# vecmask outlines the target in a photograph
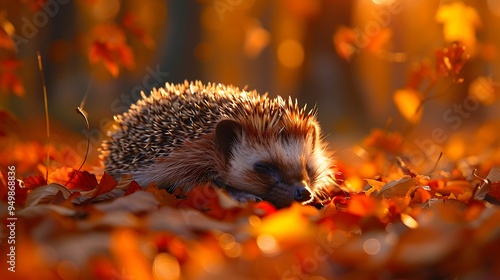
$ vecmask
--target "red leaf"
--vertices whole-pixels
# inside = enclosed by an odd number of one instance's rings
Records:
[[[456,77],[460,72],[464,65],[468,60],[470,56],[469,54],[465,53],[465,45],[458,43],[453,43],[450,47],[444,48],[437,50],[435,54],[436,58],[436,68],[437,74],[443,77],[451,76],[454,80]]]
[[[65,186],[70,190],[89,191],[94,189],[98,184],[97,180],[95,175],[91,174],[87,171],[79,171],[66,167],[58,169],[53,172],[49,176],[49,181],[58,183]]]
[[[142,28],[138,27],[139,25],[138,21],[136,16],[130,12],[129,12],[124,15],[122,23],[126,30],[127,30],[136,36],[143,44],[149,48],[150,48],[154,47],[155,43],[153,39]]]
[[[491,189],[488,193],[488,195],[493,197],[497,200],[500,201],[500,182],[496,182],[491,184]]]
[[[91,64],[96,64],[102,61],[107,70],[115,77],[119,75],[119,67],[124,66],[129,69],[134,66],[134,59],[132,51],[128,44],[127,45],[125,35],[122,29],[115,25],[99,25],[91,31],[90,38],[90,44],[88,50],[88,56]]]
[[[142,190],[142,188],[136,181],[132,181],[131,183],[130,181],[129,187],[125,193],[124,196],[129,195],[137,191]]]
[[[19,96],[24,95],[25,91],[20,79],[15,73],[15,70],[20,67],[21,63],[20,61],[14,58],[9,58],[1,61],[0,66],[0,88],[4,91],[10,91]]]
[[[106,173],[104,173],[104,174],[96,188],[96,192],[94,193],[93,197],[97,197],[105,193],[109,192],[114,189],[117,185],[118,184],[114,178],[110,175]]]
[[[47,183],[45,179],[42,175],[36,175],[34,176],[30,176],[28,177],[23,179],[24,184],[26,189],[33,189],[38,187],[41,186],[47,185]]]

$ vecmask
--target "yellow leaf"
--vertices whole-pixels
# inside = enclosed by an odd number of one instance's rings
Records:
[[[369,195],[375,191],[379,191],[383,188],[382,187],[387,183],[372,179],[365,179],[365,180],[372,188],[366,191],[366,195]]]
[[[413,89],[401,89],[396,91],[393,97],[394,102],[398,110],[403,117],[410,122],[414,123],[418,123],[422,117],[423,109],[421,105],[423,101],[423,94]]]
[[[467,46],[469,52],[473,55],[476,44],[476,28],[481,25],[480,17],[477,12],[473,7],[467,6],[461,1],[454,1],[454,2],[440,6],[435,17],[436,21],[443,24],[443,29],[444,37],[447,42],[460,42]]]

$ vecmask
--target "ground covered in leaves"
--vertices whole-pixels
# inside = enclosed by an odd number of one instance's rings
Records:
[[[3,245],[0,257],[3,261],[0,273],[3,279],[395,279],[492,279],[500,276],[500,207],[500,181],[499,154],[490,150],[474,163],[468,157],[454,163],[442,158],[427,174],[420,174],[411,168],[404,156],[406,150],[400,134],[376,129],[359,145],[352,148],[361,158],[356,164],[339,161],[337,176],[343,191],[337,192],[328,205],[320,210],[298,204],[278,211],[265,202],[242,205],[232,200],[222,191],[203,185],[181,200],[152,184],[144,190],[134,182],[123,184],[98,171],[78,171],[65,166],[50,170],[47,183],[44,173],[22,177],[37,168],[43,171],[43,153],[32,153],[34,166],[22,165],[25,154],[2,151],[2,163],[8,167],[2,170],[0,185]],[[50,158],[56,161],[65,154],[64,150],[51,149]],[[25,146],[32,145],[42,151],[42,144],[18,143]],[[15,273],[9,270],[14,263]]]

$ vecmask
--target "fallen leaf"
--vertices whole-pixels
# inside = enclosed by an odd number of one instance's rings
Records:
[[[47,183],[45,179],[42,175],[37,175],[33,176],[30,176],[26,178],[23,179],[24,184],[25,188],[30,189],[34,189],[40,186],[44,186],[48,184]]]
[[[126,196],[120,197],[111,201],[102,202],[93,204],[93,207],[103,212],[109,213],[115,211],[121,211],[135,213],[147,212],[151,212],[157,209],[160,204],[155,198],[154,194],[150,192],[142,191],[138,191]]]
[[[408,196],[419,187],[419,181],[428,177],[421,175],[414,176],[416,177],[405,176],[400,179],[392,181],[383,186],[381,190],[375,195],[380,198],[406,197]]]
[[[26,199],[25,207],[34,206],[38,204],[44,204],[50,202],[57,193],[61,193],[66,199],[70,197],[71,191],[67,188],[60,184],[56,183],[51,183],[51,184],[33,189],[28,195]]]
[[[494,196],[497,200],[500,198],[499,194],[496,193],[500,191],[499,189],[498,191],[498,184],[496,184],[500,182],[500,167],[496,166],[492,168],[491,169],[486,178],[489,182],[482,182],[481,186],[476,191],[473,197],[477,200],[484,200],[487,194],[488,194],[493,191]],[[493,189],[491,185],[495,183],[495,188]]]
[[[110,175],[106,173],[105,172],[95,190],[95,195],[94,193],[93,197],[97,197],[114,189],[118,184],[114,178]]]
[[[71,190],[86,191],[90,191],[96,188],[98,184],[97,180],[95,175],[91,174],[87,171],[78,171],[72,168],[67,167],[63,167],[58,169],[51,173],[49,175],[48,181],[60,184]]]
[[[131,181],[128,187],[126,193],[125,191],[124,196],[129,195],[137,191],[143,190],[142,189],[142,187],[135,181]]]

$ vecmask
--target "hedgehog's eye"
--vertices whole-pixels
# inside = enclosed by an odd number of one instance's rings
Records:
[[[277,175],[277,168],[272,164],[264,162],[259,162],[261,161],[254,163],[253,167],[255,172],[256,172],[262,175],[273,176],[273,177]]]

